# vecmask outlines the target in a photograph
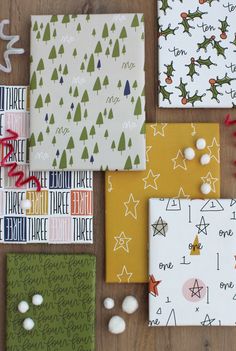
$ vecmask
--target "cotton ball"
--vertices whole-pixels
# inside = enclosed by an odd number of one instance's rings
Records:
[[[112,298],[108,297],[106,299],[105,297],[103,304],[104,302],[104,307],[109,310],[113,308],[115,304],[114,300]]]
[[[206,183],[204,183],[202,184],[200,189],[201,189],[202,194],[206,195],[210,193],[211,192],[211,188],[210,184]]]
[[[199,150],[203,150],[206,146],[206,140],[202,138],[199,138],[196,142],[196,148]]]
[[[206,165],[210,163],[210,159],[211,159],[209,155],[210,154],[205,154],[201,156],[200,161],[201,165]]]
[[[120,334],[124,332],[126,327],[126,323],[125,323],[124,319],[119,316],[115,315],[110,320],[108,324],[108,329],[110,333],[115,334]]]
[[[31,200],[27,199],[23,199],[20,204],[20,205],[23,211],[24,210],[29,210],[31,208],[32,204],[31,205]]]
[[[32,297],[32,301],[33,305],[38,306],[42,304],[43,303],[43,299],[42,295],[38,294],[36,294]]]
[[[195,155],[195,151],[191,148],[189,147],[185,149],[184,150],[184,155],[185,159],[190,160],[194,159]]]
[[[139,306],[137,299],[133,296],[126,296],[123,301],[122,306],[122,310],[127,313],[130,314],[134,313],[137,310]]]
[[[21,313],[25,313],[29,310],[29,306],[27,302],[25,301],[21,301],[18,305],[18,311]]]
[[[35,324],[33,320],[30,318],[26,318],[23,322],[23,328],[28,331],[32,330],[33,329]]]

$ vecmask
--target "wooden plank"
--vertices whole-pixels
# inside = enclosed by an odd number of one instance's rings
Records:
[[[227,327],[215,328],[186,328],[182,327],[174,328],[147,328],[148,306],[147,286],[143,284],[120,285],[116,284],[109,285],[104,283],[104,173],[96,172],[94,176],[94,205],[95,213],[94,230],[95,244],[91,246],[72,246],[64,245],[60,246],[30,245],[25,246],[5,245],[0,245],[0,350],[4,350],[5,336],[5,260],[7,252],[66,252],[70,253],[89,252],[95,253],[97,257],[97,316],[96,335],[97,351],[141,351],[145,350],[152,351],[219,351],[223,350],[231,351],[235,350],[236,337],[234,328]],[[57,0],[53,1],[43,0],[1,0],[0,5],[1,18],[11,18],[11,32],[21,36],[20,46],[24,47],[26,51],[24,55],[12,58],[13,72],[8,75],[0,72],[0,84],[28,84],[29,78],[29,46],[30,14],[99,13],[109,13],[144,12],[145,16],[146,38],[146,108],[148,121],[175,122],[221,122],[221,142],[222,150],[221,155],[222,179],[221,183],[222,197],[236,197],[236,192],[233,161],[236,157],[231,128],[227,128],[222,124],[225,114],[231,110],[212,109],[196,110],[156,109],[156,56],[156,0]],[[125,333],[119,336],[110,335],[107,330],[107,324],[109,319],[112,314],[119,314],[125,317],[127,324],[127,329]],[[133,294],[139,299],[140,309],[132,316],[124,315],[121,311],[121,301],[127,294]],[[103,298],[109,296],[115,298],[116,304],[114,311],[106,311],[102,306]],[[0,56],[3,48],[3,43],[0,43]],[[236,118],[235,109],[231,115]]]

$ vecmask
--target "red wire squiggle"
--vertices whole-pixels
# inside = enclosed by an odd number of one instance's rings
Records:
[[[235,125],[236,124],[236,120],[231,120],[231,118],[230,114],[227,114],[225,118],[225,121],[224,122],[226,126]]]
[[[38,193],[41,189],[41,185],[37,177],[35,176],[31,176],[25,179],[24,178],[24,172],[22,171],[15,171],[17,167],[17,162],[12,162],[8,163],[7,161],[10,156],[14,153],[14,146],[7,141],[14,140],[18,139],[18,134],[10,129],[5,130],[10,134],[11,134],[11,136],[2,138],[0,140],[0,144],[4,146],[9,149],[9,151],[0,163],[1,166],[7,168],[11,168],[8,172],[8,176],[11,177],[18,177],[18,178],[15,183],[16,187],[20,187],[31,181],[34,181],[37,187],[37,188]]]

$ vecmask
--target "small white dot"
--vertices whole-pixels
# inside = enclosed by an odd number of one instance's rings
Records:
[[[105,298],[103,303],[105,308],[108,309],[112,309],[114,307],[115,303],[113,299],[109,297]]]
[[[201,190],[202,194],[206,195],[210,193],[211,192],[211,188],[210,184],[206,183],[203,183],[201,186]]]
[[[203,150],[206,146],[206,140],[202,138],[199,138],[196,142],[196,148],[199,150]]]
[[[189,148],[184,149],[184,155],[185,159],[189,160],[193,160],[195,156],[195,152],[192,148],[188,147]]]
[[[211,159],[209,154],[206,154],[202,155],[200,159],[200,163],[203,165],[206,165],[210,163],[210,159]]]
[[[33,320],[30,318],[26,318],[23,322],[23,328],[28,331],[32,330],[33,329],[35,324]]]
[[[29,306],[27,302],[25,301],[21,301],[18,305],[18,311],[21,313],[25,313],[29,310]]]
[[[132,314],[133,313],[138,309],[139,305],[137,299],[133,296],[126,296],[123,301],[122,304],[122,310],[128,314]]]
[[[27,199],[23,199],[20,204],[20,205],[23,211],[24,210],[29,210],[31,208],[32,204],[31,205],[31,200]]]
[[[42,304],[43,303],[43,299],[42,295],[38,294],[36,294],[32,297],[32,301],[33,305],[38,306]]]
[[[126,328],[126,324],[123,318],[119,316],[116,315],[111,318],[108,324],[108,329],[110,333],[115,334],[120,334],[124,332]]]

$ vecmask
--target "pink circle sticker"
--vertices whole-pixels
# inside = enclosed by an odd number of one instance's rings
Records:
[[[197,278],[192,278],[188,280],[187,280],[183,286],[182,290],[183,294],[186,299],[187,300],[191,302],[196,302],[200,301],[205,297],[206,293],[206,286],[203,281]]]

